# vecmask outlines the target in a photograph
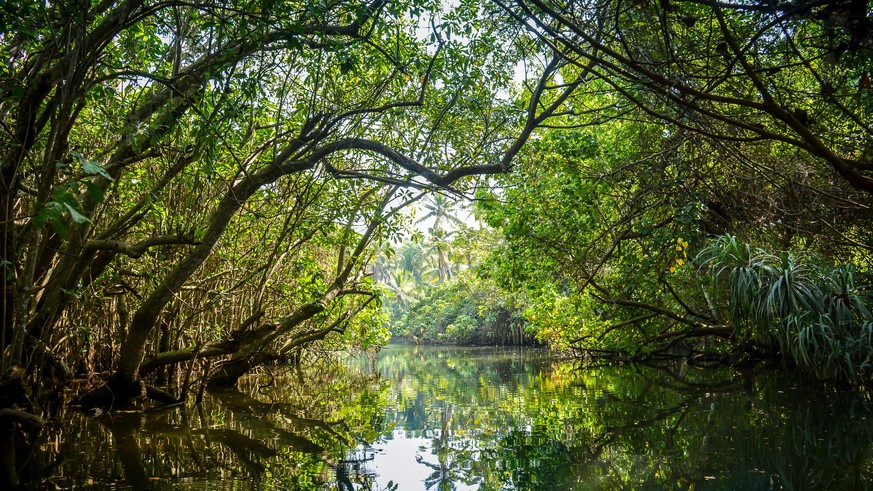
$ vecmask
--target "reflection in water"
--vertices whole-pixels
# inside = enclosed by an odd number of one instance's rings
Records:
[[[476,490],[610,490],[614,489],[723,490],[836,490],[873,489],[873,407],[866,397],[831,387],[810,387],[779,372],[744,373],[626,366],[579,370],[570,363],[556,361],[539,351],[390,347],[381,353],[374,368],[367,359],[306,373],[302,384],[289,377],[263,389],[253,378],[240,391],[212,394],[201,407],[140,413],[69,417],[62,427],[46,432],[37,450],[18,463],[20,477],[30,488],[153,489]]]
[[[664,369],[628,366],[578,370],[570,363],[554,361],[541,352],[392,347],[381,354],[376,369],[391,386],[383,412],[387,433],[358,447],[354,452],[372,457],[356,466],[357,475],[375,490],[397,485],[399,489],[478,490],[666,489],[727,490],[781,489],[826,490],[873,489],[873,433],[870,402],[859,395],[832,388],[807,386],[778,371],[740,374],[726,370]]]
[[[216,393],[206,397],[202,406],[132,413],[71,414],[63,424],[44,433],[42,445],[20,465],[19,478],[31,489],[238,489],[331,489],[337,464],[361,437],[375,438],[379,431],[377,409],[387,393],[387,386],[368,375],[350,371],[341,366],[326,366],[306,375],[306,384],[298,384],[289,379],[276,379],[273,385],[261,387],[270,380],[248,379],[240,390]]]

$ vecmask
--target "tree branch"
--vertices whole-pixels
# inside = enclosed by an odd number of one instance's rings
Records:
[[[196,245],[200,243],[189,234],[185,235],[181,234],[174,234],[170,235],[155,236],[134,244],[117,240],[110,240],[108,239],[88,241],[85,246],[85,250],[98,251],[111,251],[116,253],[120,253],[132,258],[139,258],[149,249],[156,246],[177,244],[186,245]]]

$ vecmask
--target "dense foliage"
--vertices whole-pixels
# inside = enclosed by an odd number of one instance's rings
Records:
[[[129,0],[122,2],[4,3],[0,39],[0,114],[2,118],[0,176],[0,248],[3,288],[0,374],[22,366],[44,410],[59,393],[76,373],[107,384],[78,401],[87,405],[111,405],[140,397],[146,382],[176,387],[175,396],[150,386],[146,394],[164,402],[178,399],[196,379],[212,385],[230,385],[250,370],[267,363],[300,359],[300,350],[334,336],[364,347],[384,339],[373,283],[366,273],[374,246],[395,234],[403,219],[397,212],[427,189],[465,187],[470,176],[502,172],[531,131],[517,128],[520,121],[536,117],[539,124],[555,109],[520,109],[504,93],[518,52],[514,31],[493,20],[483,5],[468,1],[451,11],[418,2],[208,2],[201,4]],[[558,67],[532,64],[546,70],[541,88]]]
[[[499,178],[499,188],[480,193],[482,217],[508,239],[494,257],[503,286],[531,296],[526,316],[539,337],[555,346],[633,359],[662,355],[745,361],[748,355],[780,356],[812,375],[867,381],[872,360],[864,342],[870,302],[865,271],[870,267],[871,154],[870,19],[865,5],[830,2],[814,3],[616,2],[552,2],[534,1],[498,2],[507,14],[524,23],[533,37],[562,49],[561,83],[580,87],[568,97],[560,119],[550,122],[520,154],[514,174]],[[747,296],[777,302],[769,293],[779,289],[778,274],[802,276],[796,286],[811,289],[809,306],[789,299],[781,306],[753,312],[727,296],[728,281],[698,252],[727,240],[753,244],[757,257],[781,258],[749,273],[758,276]],[[749,337],[746,326],[757,323],[760,337]]]
[[[740,151],[761,141],[813,159],[815,169],[867,195],[873,191],[870,113],[873,102],[870,67],[873,50],[873,22],[866,2],[833,0],[818,1],[728,2],[670,0],[653,2],[531,0],[495,1],[509,15],[527,27],[531,35],[555,47],[569,64],[563,78],[564,83],[581,85],[575,94],[603,93],[612,100],[571,100],[567,113],[574,115],[572,125],[595,125],[614,118],[629,118],[634,107],[670,125],[671,131],[689,130]],[[779,175],[786,164],[757,160],[752,166],[759,169],[770,167]]]
[[[851,206],[808,185],[804,190],[783,182],[784,176],[771,175],[768,182],[737,180],[734,174],[723,174],[732,156],[701,151],[713,145],[684,132],[672,139],[656,138],[665,129],[653,123],[619,122],[601,126],[598,132],[555,130],[536,140],[521,157],[518,172],[506,178],[509,185],[481,196],[480,215],[505,234],[506,241],[491,258],[503,286],[527,292],[529,306],[524,314],[538,338],[558,348],[576,348],[590,354],[634,359],[677,355],[740,361],[762,356],[779,356],[812,376],[866,381],[873,361],[869,348],[870,308],[869,250],[852,238],[853,230],[863,230],[867,208],[856,202],[855,215],[841,218],[845,234],[819,227]]]
[[[201,3],[130,0],[118,2],[3,3],[0,24],[0,264],[3,281],[0,384],[28,388],[3,406],[33,405],[50,411],[74,374],[86,376],[92,389],[78,403],[107,406],[146,395],[165,402],[179,401],[195,384],[232,386],[243,374],[270,363],[299,361],[306,350],[324,341],[368,348],[387,339],[386,318],[414,311],[401,327],[434,340],[450,331],[460,339],[495,341],[527,321],[540,339],[552,344],[637,357],[686,351],[692,354],[746,350],[763,336],[746,336],[745,323],[779,325],[792,335],[776,342],[783,354],[821,374],[844,376],[865,372],[869,356],[861,347],[869,306],[864,290],[873,242],[873,152],[870,15],[863,2],[549,1],[544,0],[433,2],[375,0],[342,2],[231,0]],[[852,304],[835,309],[831,300],[743,320],[719,312],[744,307],[719,305],[727,280],[702,278],[698,252],[724,233],[783,257],[815,257],[821,273],[809,283]],[[450,203],[439,193],[477,195],[479,214],[505,237],[478,248],[494,252],[488,261],[457,253]],[[430,194],[422,216],[434,221],[422,246],[430,272],[379,265],[412,219],[402,209]],[[442,302],[448,307],[443,319],[428,310]],[[769,281],[769,267],[754,271],[762,285]],[[462,304],[466,291],[485,300]],[[415,258],[407,246],[396,257]]]
[[[525,329],[526,324],[518,298],[499,287],[496,283],[470,275],[465,275],[449,283],[437,285],[430,289],[397,320],[392,325],[392,333],[396,336],[418,343],[435,344],[487,345],[516,345],[531,344],[532,339]]]
[[[861,346],[870,302],[863,277],[871,262],[871,128],[868,121],[873,110],[869,69],[873,45],[870,14],[865,2],[574,2],[523,0],[495,3],[526,26],[531,36],[558,48],[564,61],[561,83],[579,86],[568,98],[560,121],[552,121],[522,153],[516,173],[504,179],[502,188],[482,195],[485,220],[504,231],[508,241],[497,256],[505,285],[526,290],[532,298],[528,316],[539,336],[555,345],[636,358],[662,354],[714,355],[731,351],[780,353],[812,374],[866,380],[870,357]],[[764,295],[774,272],[818,271],[803,285],[821,293],[816,305],[791,304],[766,318],[768,326],[782,325],[783,341],[752,346],[743,326],[763,321],[761,311],[726,317],[721,309],[743,311],[738,303],[724,303],[727,280],[708,278],[713,271],[692,260],[722,234],[731,234],[763,250],[759,257],[796,258],[793,264],[754,271],[761,283],[749,295]],[[828,291],[852,306],[834,313]]]

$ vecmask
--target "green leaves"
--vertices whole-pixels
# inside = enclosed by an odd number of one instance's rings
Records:
[[[65,202],[63,204],[68,213],[71,218],[75,223],[80,224],[89,222],[88,218],[82,214],[73,206],[69,203]]]
[[[90,160],[85,159],[81,159],[80,162],[85,173],[89,175],[99,175],[111,181],[112,179],[111,175],[98,163]]]
[[[78,199],[80,187],[77,182],[72,181],[55,189],[52,193],[52,199],[39,208],[34,219],[34,224],[39,227],[49,226],[62,238],[66,238],[71,223],[78,224],[90,223],[90,219],[85,214]]]
[[[873,346],[869,342],[873,317],[868,307],[873,299],[871,291],[859,284],[869,284],[869,275],[860,275],[852,264],[833,266],[818,262],[815,257],[784,252],[777,255],[753,248],[731,236],[722,236],[710,242],[697,256],[712,281],[710,287],[717,298],[722,298],[730,319],[740,335],[761,342],[777,342],[784,357],[792,361],[803,371],[816,376],[861,381],[872,372]]]
[[[67,162],[58,162],[54,165],[62,175],[68,175],[67,181],[54,188],[51,194],[52,199],[39,208],[34,218],[34,224],[40,227],[49,226],[62,238],[66,238],[71,224],[80,224],[92,223],[79,201],[83,198],[89,198],[97,203],[104,199],[104,192],[102,187],[94,181],[94,177],[99,176],[111,181],[112,177],[99,163],[85,158],[81,153],[71,150],[70,155],[81,168],[85,177],[72,175],[73,168]]]

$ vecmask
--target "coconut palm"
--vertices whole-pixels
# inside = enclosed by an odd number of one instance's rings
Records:
[[[395,267],[409,273],[416,282],[422,282],[425,271],[426,263],[426,253],[420,244],[413,242],[406,242],[401,247],[395,262]]]
[[[451,243],[449,239],[450,232],[433,228],[430,231],[430,236],[426,246],[426,251],[429,253],[440,282],[451,281],[453,277],[452,265],[450,259]]]
[[[458,205],[458,201],[453,201],[441,194],[433,194],[424,205],[427,213],[416,222],[421,223],[430,219],[435,220],[429,230],[429,238],[425,249],[430,252],[441,282],[450,281],[453,276],[450,258],[450,243],[449,238],[452,233],[446,225],[454,225],[459,226],[463,225],[463,221],[454,214],[455,209]]]
[[[427,213],[416,222],[421,223],[431,219],[435,220],[431,229],[441,231],[446,229],[446,225],[462,225],[463,221],[454,214],[459,205],[459,201],[451,200],[444,195],[440,194],[432,194],[427,202],[423,203]]]
[[[402,269],[396,269],[391,276],[386,284],[389,290],[393,295],[394,299],[404,311],[417,296],[416,291],[417,287],[417,283],[410,272]]]

